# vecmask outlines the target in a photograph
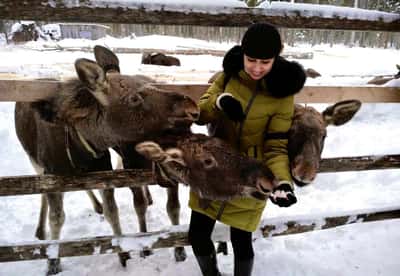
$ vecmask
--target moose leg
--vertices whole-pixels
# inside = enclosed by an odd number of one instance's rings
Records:
[[[63,193],[50,193],[46,195],[49,208],[49,219],[51,238],[53,240],[58,240],[60,237],[61,230],[65,220],[65,214],[63,208]],[[59,258],[50,258],[48,261],[48,270],[47,274],[52,275],[56,274],[62,271]]]
[[[122,236],[122,232],[119,219],[119,213],[117,205],[115,200],[114,193],[114,189],[106,189],[100,191],[103,203],[103,207],[104,215],[109,224],[111,225],[114,235],[118,236]],[[129,253],[127,252],[120,252],[122,253],[118,253],[121,265],[126,268],[126,263],[128,259],[130,259]]]
[[[101,214],[103,213],[103,209],[102,204],[101,204],[92,190],[88,190],[87,192],[86,190],[87,195],[88,195],[91,202],[96,213]]]
[[[46,226],[48,211],[48,206],[47,195],[43,194],[41,194],[41,205],[40,209],[39,218],[36,230],[35,235],[39,240],[45,240],[46,238]]]
[[[174,225],[179,225],[180,208],[179,195],[178,185],[169,188],[167,188],[168,196],[166,207],[169,218],[173,226]],[[175,259],[178,263],[185,260],[187,256],[184,247],[175,247],[174,250]]]
[[[46,238],[46,226],[48,211],[48,206],[47,195],[43,194],[41,194],[41,205],[40,209],[39,218],[36,230],[35,235],[39,240],[45,240]],[[43,175],[44,173],[44,169],[37,164],[34,160],[33,158],[29,157],[31,163],[34,169],[38,175]]]
[[[139,225],[139,231],[142,232],[147,232],[146,215],[147,208],[152,202],[151,195],[149,199],[148,196],[150,193],[147,187],[141,186],[143,187],[132,187],[130,188],[133,194],[133,203],[134,207],[137,217]],[[149,249],[143,249],[140,253],[140,257],[145,257],[151,255],[152,251]]]

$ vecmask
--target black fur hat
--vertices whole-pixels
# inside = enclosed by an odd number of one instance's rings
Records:
[[[275,59],[272,69],[264,78],[268,91],[275,97],[279,98],[294,94],[300,91],[303,87],[306,80],[306,75],[302,66],[298,63],[293,61],[289,61],[279,55]],[[225,54],[223,61],[223,68],[225,75],[225,85],[231,77],[236,77],[240,70],[244,69],[243,53],[242,46],[236,45]]]
[[[282,49],[282,43],[280,35],[276,27],[270,24],[264,23],[255,23],[250,26],[247,30],[243,36],[241,43],[243,53],[252,58],[263,59],[267,59],[275,57],[279,55]]]

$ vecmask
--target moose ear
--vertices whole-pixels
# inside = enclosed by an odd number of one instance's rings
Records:
[[[106,94],[108,83],[106,79],[105,73],[103,69],[95,62],[91,60],[82,58],[75,61],[75,68],[78,76],[81,81],[90,91],[97,99],[102,105],[108,105],[108,100]]]
[[[95,62],[91,60],[82,58],[81,59],[77,59],[75,63],[75,68],[79,79],[91,89],[96,90],[97,87],[105,82],[105,74],[103,69]]]
[[[361,106],[361,102],[358,100],[346,100],[337,103],[327,108],[322,112],[323,118],[327,126],[328,125],[333,125],[338,126],[342,125],[346,123],[353,118],[353,116],[357,113]]]
[[[118,73],[120,72],[119,61],[118,57],[110,50],[102,46],[98,45],[97,44],[94,48],[94,53],[96,61],[104,71],[106,73]]]
[[[151,141],[145,141],[140,143],[139,143],[135,146],[135,150],[149,160],[151,160],[157,162],[161,162],[166,159],[166,154],[164,151],[158,144]]]

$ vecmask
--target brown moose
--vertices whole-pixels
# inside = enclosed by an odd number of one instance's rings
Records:
[[[173,186],[182,183],[190,185],[191,189],[197,192],[202,200],[203,206],[207,205],[208,200],[228,200],[236,197],[249,196],[261,199],[267,198],[275,185],[276,181],[271,171],[264,166],[261,162],[243,155],[238,152],[227,143],[218,138],[208,136],[201,134],[188,134],[184,136],[177,137],[176,146],[163,150],[159,144],[150,141],[137,144],[135,148],[137,152],[156,163],[163,178]],[[224,179],[223,183],[220,179]]]
[[[179,59],[172,56],[166,55],[162,53],[143,53],[142,55],[142,59],[141,63],[144,64],[149,64],[165,66],[181,66],[180,61]]]
[[[23,43],[29,41],[37,41],[39,37],[39,33],[38,28],[35,23],[30,23],[32,24],[21,24],[19,28],[13,33],[11,38],[12,42],[17,43],[15,44]]]
[[[31,103],[17,102],[15,109],[15,124],[17,136],[37,171],[46,174],[64,175],[112,169],[108,148],[135,141],[142,141],[177,128],[189,128],[193,121],[198,118],[199,112],[195,103],[188,97],[172,92],[166,93],[150,85],[146,78],[137,76],[128,76],[117,73],[106,73],[110,68],[118,69],[118,59],[103,47],[95,47],[95,53],[98,63],[87,59],[78,59],[75,63],[75,67],[78,78],[67,83],[50,98]],[[42,204],[36,236],[40,239],[45,239],[46,216],[49,215],[50,239],[59,239],[65,216],[63,208],[63,195],[59,193],[42,194]],[[119,221],[118,210],[114,197],[113,188],[100,191],[103,202],[103,209],[105,217],[110,224],[115,235],[121,235],[121,229]],[[61,271],[60,259],[51,259],[48,263],[48,274],[55,274]],[[120,254],[120,262],[125,265],[128,254]]]
[[[345,100],[337,103],[328,107],[321,113],[312,107],[296,104],[292,125],[288,134],[288,152],[290,163],[290,169],[294,182],[299,186],[304,186],[310,184],[315,178],[318,172],[325,139],[327,134],[327,126],[331,125],[338,126],[342,125],[349,121],[357,112],[361,106],[361,102],[357,100]]]

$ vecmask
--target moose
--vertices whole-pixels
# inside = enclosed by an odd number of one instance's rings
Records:
[[[162,53],[143,53],[141,63],[144,64],[149,64],[165,66],[181,66],[180,61],[179,59],[172,56],[166,55]]]
[[[201,205],[205,207],[210,200],[228,200],[235,197],[250,196],[259,199],[264,199],[268,197],[277,181],[270,170],[263,165],[260,161],[242,155],[227,143],[218,138],[208,136],[201,134],[185,134],[177,137],[175,146],[165,150],[157,143],[150,141],[142,142],[136,145],[135,150],[148,159],[156,163],[160,171],[159,175],[168,183],[172,186],[179,184],[177,183],[189,184],[192,190],[196,191],[201,197]],[[222,176],[229,185],[221,185],[221,178]]]
[[[288,151],[291,174],[294,182],[297,186],[302,187],[311,184],[314,180],[318,172],[322,153],[327,132],[327,125],[339,126],[344,124],[351,120],[361,107],[361,102],[358,100],[344,100],[329,106],[321,113],[311,106],[303,106],[296,103],[292,124],[288,134]]]
[[[39,29],[34,22],[29,24],[20,24],[18,29],[13,33],[11,39],[13,43],[18,44],[24,43],[30,41],[37,41],[40,35],[39,31]]]
[[[15,125],[17,136],[37,172],[45,174],[66,175],[112,169],[109,148],[146,140],[160,136],[165,132],[176,129],[187,129],[200,116],[196,103],[188,97],[174,92],[163,91],[149,84],[149,80],[142,76],[130,76],[119,74],[119,66],[117,57],[104,47],[96,46],[94,50],[97,62],[87,59],[79,59],[75,61],[75,67],[78,78],[69,81],[51,97],[35,102],[17,102],[15,108]],[[42,194],[40,214],[36,235],[39,239],[45,239],[46,218],[49,217],[50,239],[59,239],[65,218],[62,193]],[[113,189],[100,190],[103,203],[102,208],[106,219],[110,224],[115,235],[122,235]],[[61,271],[60,259],[48,259],[48,274],[55,274]],[[121,265],[126,265],[129,254],[123,253],[119,254]],[[101,207],[97,206],[97,211],[101,213]]]

